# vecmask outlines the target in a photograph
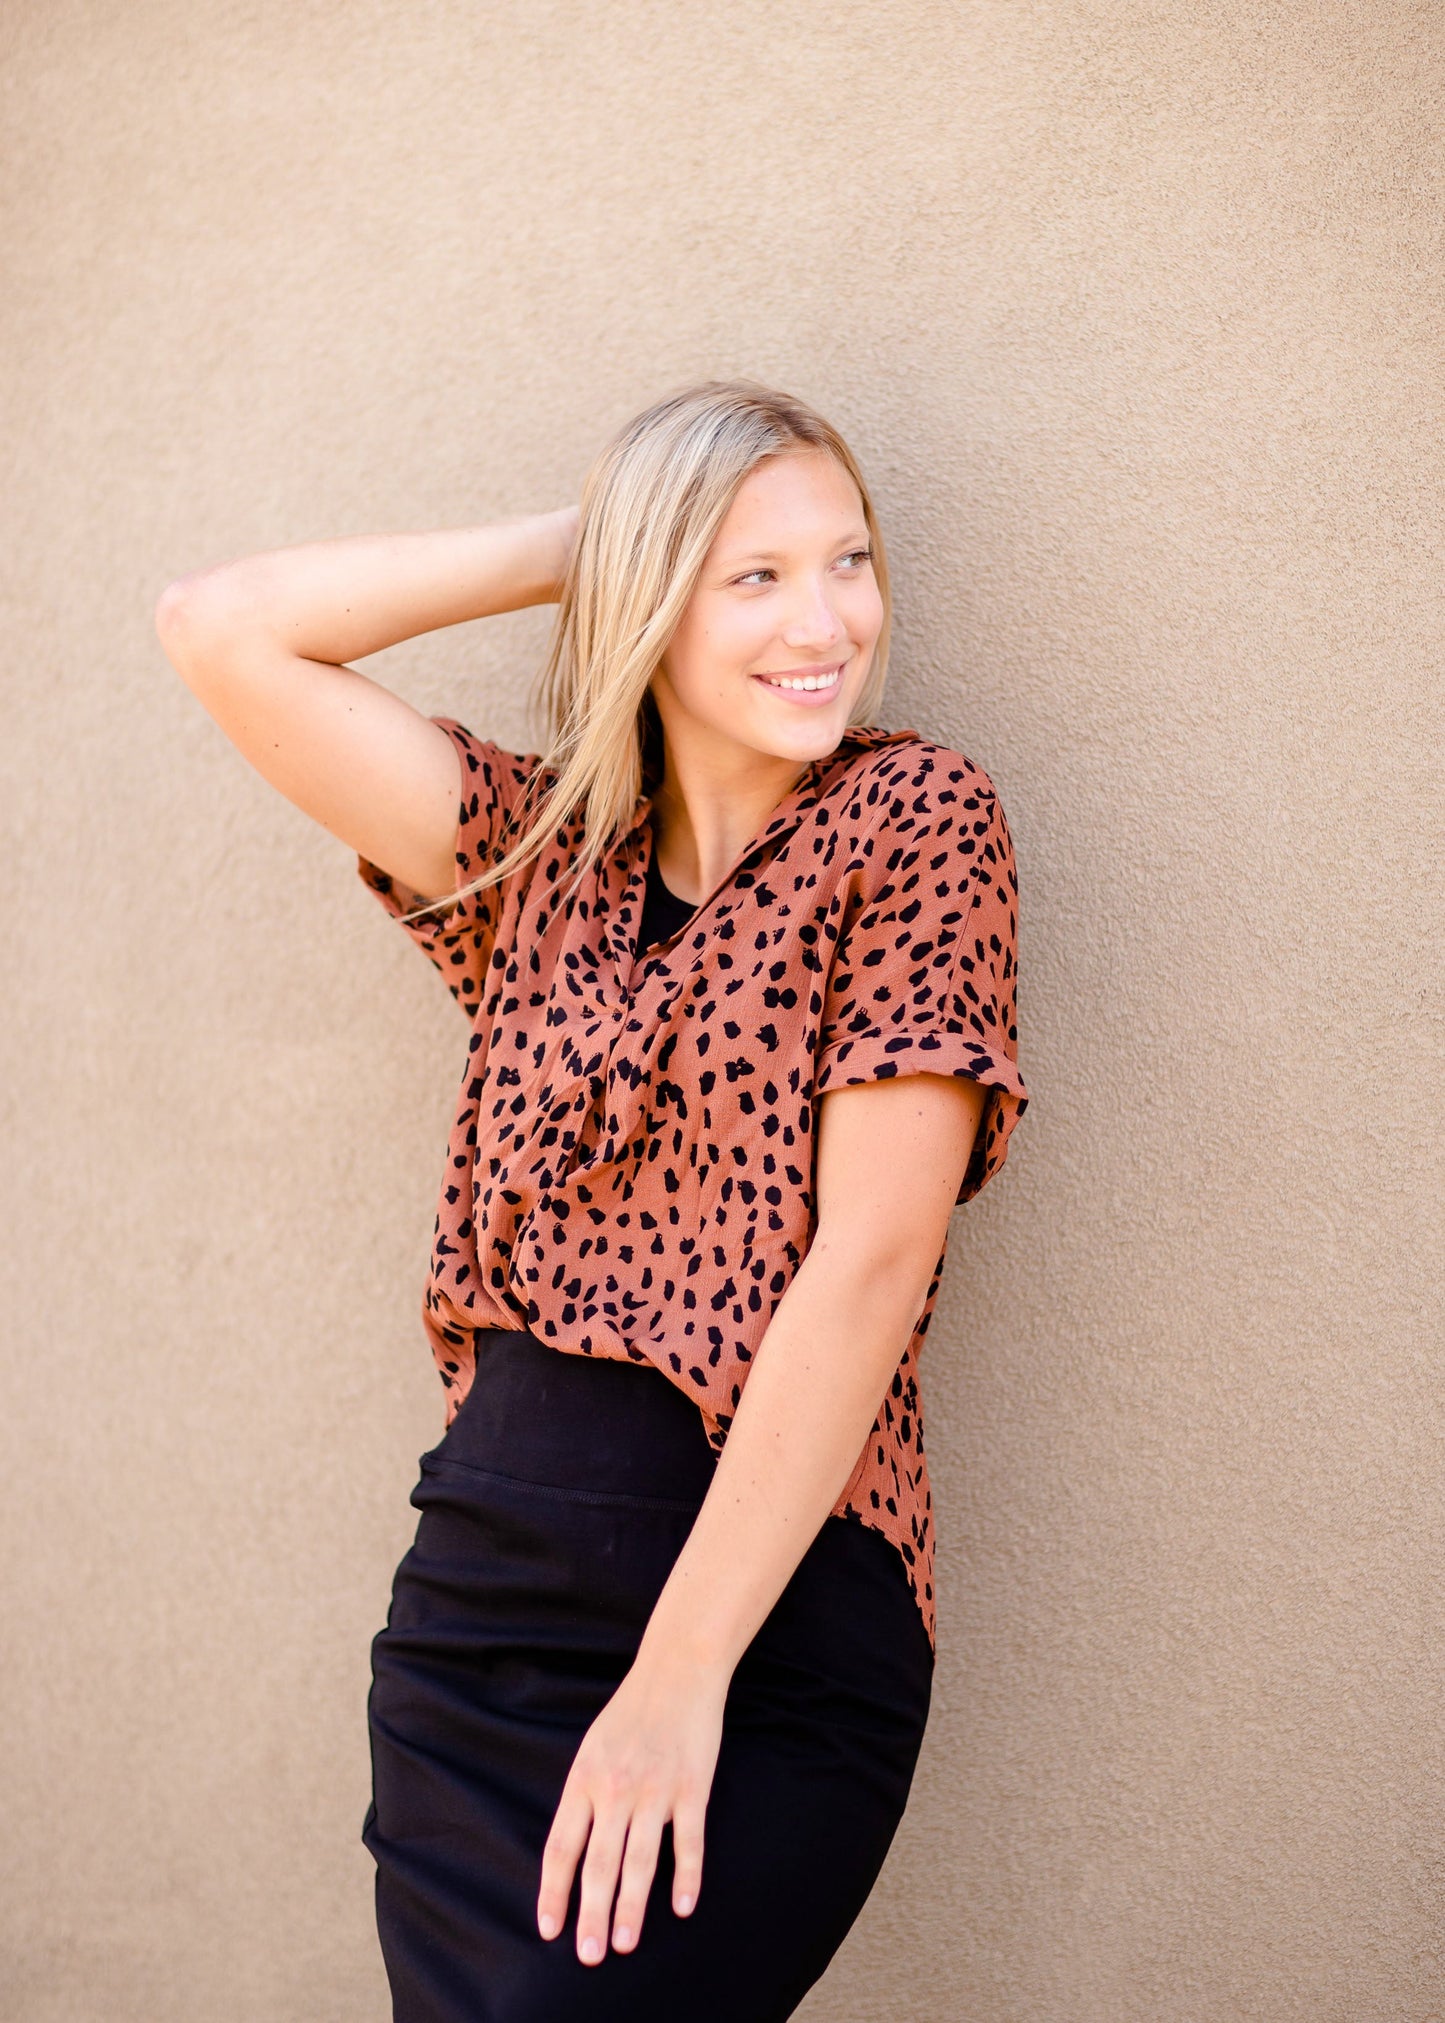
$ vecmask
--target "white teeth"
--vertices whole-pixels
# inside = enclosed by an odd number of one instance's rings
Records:
[[[824,675],[814,676],[777,678],[763,677],[767,684],[776,687],[807,691],[832,686],[839,676],[836,669]]]

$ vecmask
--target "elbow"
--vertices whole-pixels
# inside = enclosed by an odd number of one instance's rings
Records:
[[[236,637],[236,615],[226,591],[206,571],[181,577],[165,586],[154,607],[154,626],[163,651],[181,678],[198,693],[204,690],[209,679],[218,674],[228,649]]]
[[[846,1221],[832,1225],[820,1221],[807,1257],[815,1273],[824,1275],[846,1309],[856,1315],[872,1310],[891,1319],[906,1313],[911,1320],[921,1310],[939,1262],[940,1244],[929,1231],[865,1228]]]
[[[155,630],[164,652],[177,672],[190,684],[202,656],[201,635],[197,621],[195,577],[186,576],[170,583],[161,593],[154,610]]]
[[[162,592],[155,605],[154,614],[155,629],[159,640],[168,657],[175,661],[175,649],[179,644],[185,623],[187,589],[191,579],[183,577],[169,584]]]

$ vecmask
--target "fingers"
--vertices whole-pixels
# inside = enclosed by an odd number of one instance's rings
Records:
[[[638,1810],[629,1826],[613,1925],[612,1941],[615,1951],[631,1951],[639,1939],[647,1901],[656,1867],[662,1831],[666,1816],[664,1808],[653,1805]]]
[[[626,1811],[614,1802],[595,1813],[582,1871],[580,1908],[578,1913],[576,1951],[583,1964],[595,1965],[605,1956],[610,1912],[618,1876],[628,1824]]]
[[[569,1776],[544,1847],[541,1884],[537,1906],[538,1928],[544,1940],[554,1938],[561,1930],[566,1916],[576,1864],[587,1841],[592,1821],[592,1805],[580,1785]]]
[[[538,1901],[538,1928],[544,1940],[556,1937],[565,1921],[573,1877],[585,1846],[576,1937],[577,1957],[586,1965],[597,1965],[607,1953],[609,1917],[613,1950],[628,1953],[638,1945],[668,1813],[655,1799],[632,1811],[616,1797],[596,1807],[580,1785],[565,1790],[544,1850],[541,1888]],[[705,1803],[681,1799],[673,1816],[675,1870],[671,1904],[678,1915],[690,1915],[701,1887]]]
[[[677,1915],[689,1915],[696,1903],[701,1888],[706,1800],[691,1793],[679,1797],[673,1813],[673,1834],[675,1869],[672,1891],[672,1908]]]

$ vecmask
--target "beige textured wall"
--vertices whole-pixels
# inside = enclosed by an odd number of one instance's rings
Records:
[[[899,578],[900,632],[888,717],[963,747],[993,772],[1012,819],[1022,883],[1022,1060],[1035,1100],[998,1185],[961,1216],[925,1375],[942,1536],[941,1670],[914,1801],[869,1910],[805,2012],[811,2023],[1420,2023],[1443,2016],[1441,1255],[1441,159],[1445,18],[1437,2],[901,0],[878,8],[677,0],[284,0],[10,0],[3,75],[4,817],[7,985],[0,2015],[28,2023],[378,2023],[386,2011],[364,1851],[366,1650],[410,1530],[414,1458],[441,1423],[416,1308],[463,1029],[435,978],[363,893],[345,853],[251,777],[163,663],[151,604],[170,577],[219,557],[325,534],[456,524],[566,499],[607,429],[661,390],[708,371],[746,371],[793,386],[838,416],[876,480]],[[532,614],[415,643],[372,664],[419,703],[518,741],[542,623]]]

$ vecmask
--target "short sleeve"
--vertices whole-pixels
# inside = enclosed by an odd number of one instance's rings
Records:
[[[470,1015],[479,1007],[499,911],[500,895],[496,885],[466,898],[453,907],[408,921],[402,917],[440,894],[419,894],[364,857],[357,857],[360,878],[436,966],[456,998]],[[450,736],[459,754],[460,794],[455,855],[457,890],[481,874],[516,839],[507,822],[538,770],[540,755],[515,753],[476,736],[451,718],[432,718]]]
[[[1029,1100],[1017,1063],[1017,881],[1011,837],[1001,804],[985,776],[972,768],[970,785],[938,793],[905,834],[878,833],[872,855],[888,867],[872,894],[862,893],[838,938],[829,972],[816,1058],[815,1092],[923,1071],[974,1079],[988,1089],[976,1144],[955,1203],[970,1201],[1004,1163],[1009,1139]]]

